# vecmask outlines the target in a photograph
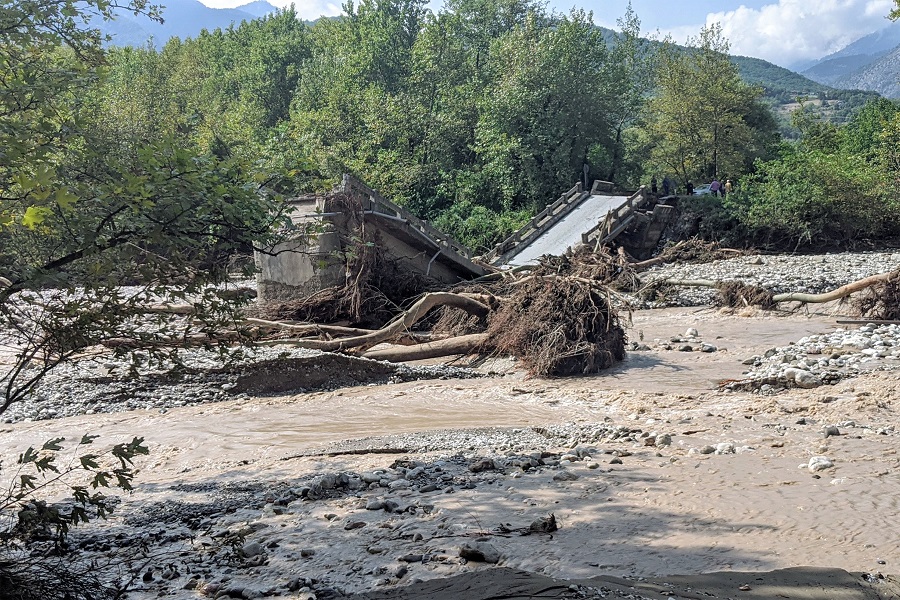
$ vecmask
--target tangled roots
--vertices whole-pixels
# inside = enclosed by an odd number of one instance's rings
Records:
[[[861,317],[877,320],[900,320],[900,268],[885,281],[867,289],[855,300],[853,306]]]
[[[538,274],[550,274],[579,277],[602,283],[618,290],[631,291],[637,288],[640,284],[635,271],[623,256],[611,254],[604,246],[596,250],[586,246],[580,246],[560,257],[546,256],[541,259],[539,267],[532,272]]]
[[[718,293],[716,304],[721,307],[740,308],[750,306],[754,306],[766,310],[770,310],[775,308],[774,295],[770,290],[758,286],[748,285],[739,282],[733,281],[731,282],[724,282],[717,286]]]
[[[491,317],[487,330],[491,346],[497,351],[518,357],[533,376],[560,376],[596,373],[624,359],[626,335],[617,314],[601,287],[569,279],[546,280],[541,278],[532,278],[520,284]]]

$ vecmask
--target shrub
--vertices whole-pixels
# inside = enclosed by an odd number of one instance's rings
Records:
[[[133,461],[136,456],[149,453],[141,438],[115,445],[105,451],[91,452],[96,436],[84,435],[69,453],[64,453],[63,438],[50,439],[39,448],[30,447],[21,454],[11,469],[0,466],[4,492],[0,493],[0,600],[93,600],[118,597],[123,591],[104,578],[104,572],[96,564],[83,561],[68,547],[67,538],[70,528],[97,519],[104,519],[113,512],[117,499],[102,492],[113,487],[129,492],[134,474]],[[53,503],[44,498],[49,494],[58,494],[63,498]]]

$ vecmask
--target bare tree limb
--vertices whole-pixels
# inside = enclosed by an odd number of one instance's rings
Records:
[[[459,354],[468,354],[480,351],[490,337],[485,333],[478,333],[449,338],[417,345],[397,347],[378,350],[373,350],[363,353],[361,357],[392,362],[399,362],[441,357]]]
[[[886,281],[899,271],[894,271],[871,276],[842,286],[832,291],[820,294],[798,293],[794,292],[790,293],[777,294],[773,298],[775,302],[785,302],[796,301],[808,303],[823,303],[839,299],[877,284]]]
[[[340,351],[352,348],[370,347],[393,338],[405,332],[428,313],[433,308],[440,306],[454,306],[481,317],[486,317],[490,310],[488,306],[465,295],[446,292],[433,292],[425,295],[414,304],[405,312],[389,324],[381,329],[364,335],[336,340],[299,340],[283,341],[294,346],[325,351]]]

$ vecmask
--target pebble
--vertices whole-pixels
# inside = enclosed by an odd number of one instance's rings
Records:
[[[244,556],[248,558],[251,558],[261,554],[264,551],[260,543],[255,541],[252,541],[242,546],[241,551]]]
[[[823,429],[823,434],[825,438],[833,436],[840,436],[841,432],[837,426],[829,426]]]
[[[715,454],[720,455],[731,454],[735,454],[735,444],[731,442],[724,442],[716,445],[715,450]]]
[[[553,475],[553,481],[574,481],[580,477],[575,473],[570,471],[563,469]]]

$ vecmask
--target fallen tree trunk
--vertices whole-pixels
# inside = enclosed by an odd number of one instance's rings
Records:
[[[773,295],[773,301],[777,303],[796,301],[806,303],[824,303],[843,298],[855,292],[863,290],[886,281],[896,273],[895,271],[875,275],[847,284],[829,292],[817,294],[798,292],[790,292]],[[659,282],[668,285],[675,286],[719,288],[724,282],[703,279],[693,280],[666,279]]]
[[[830,292],[820,294],[798,293],[788,293],[778,294],[774,296],[774,302],[783,302],[796,301],[808,303],[822,303],[840,299],[845,297],[855,292],[860,291],[875,285],[886,281],[898,272],[894,271],[871,276],[842,286]]]
[[[665,280],[658,280],[650,283],[653,284],[659,282],[666,285],[690,287],[702,287],[715,288],[719,286],[722,282],[710,280],[689,280],[667,279]]]
[[[399,317],[381,329],[364,335],[334,340],[293,340],[284,342],[299,347],[327,351],[339,351],[362,347],[370,347],[389,340],[403,333],[424,317],[431,309],[440,306],[454,306],[480,317],[486,317],[490,310],[488,306],[465,295],[446,292],[433,292],[425,295]]]
[[[188,315],[194,314],[196,310],[195,306],[190,304],[175,304],[162,303],[158,304],[137,307],[138,311],[148,314],[165,314]]]
[[[100,344],[108,348],[125,348],[132,349],[178,347],[193,347],[217,344],[223,342],[233,342],[241,340],[242,336],[238,332],[228,331],[211,334],[197,334],[184,337],[151,339],[128,338],[120,337],[103,340]]]
[[[489,336],[484,333],[478,333],[449,338],[417,345],[366,351],[361,357],[392,362],[400,362],[448,356],[452,355],[476,353],[482,349]]]
[[[254,318],[245,318],[243,323],[269,329],[286,330],[299,333],[344,335],[357,336],[365,335],[373,333],[373,330],[360,328],[347,327],[332,325],[323,325],[311,323],[307,324],[295,324],[285,323]]]

